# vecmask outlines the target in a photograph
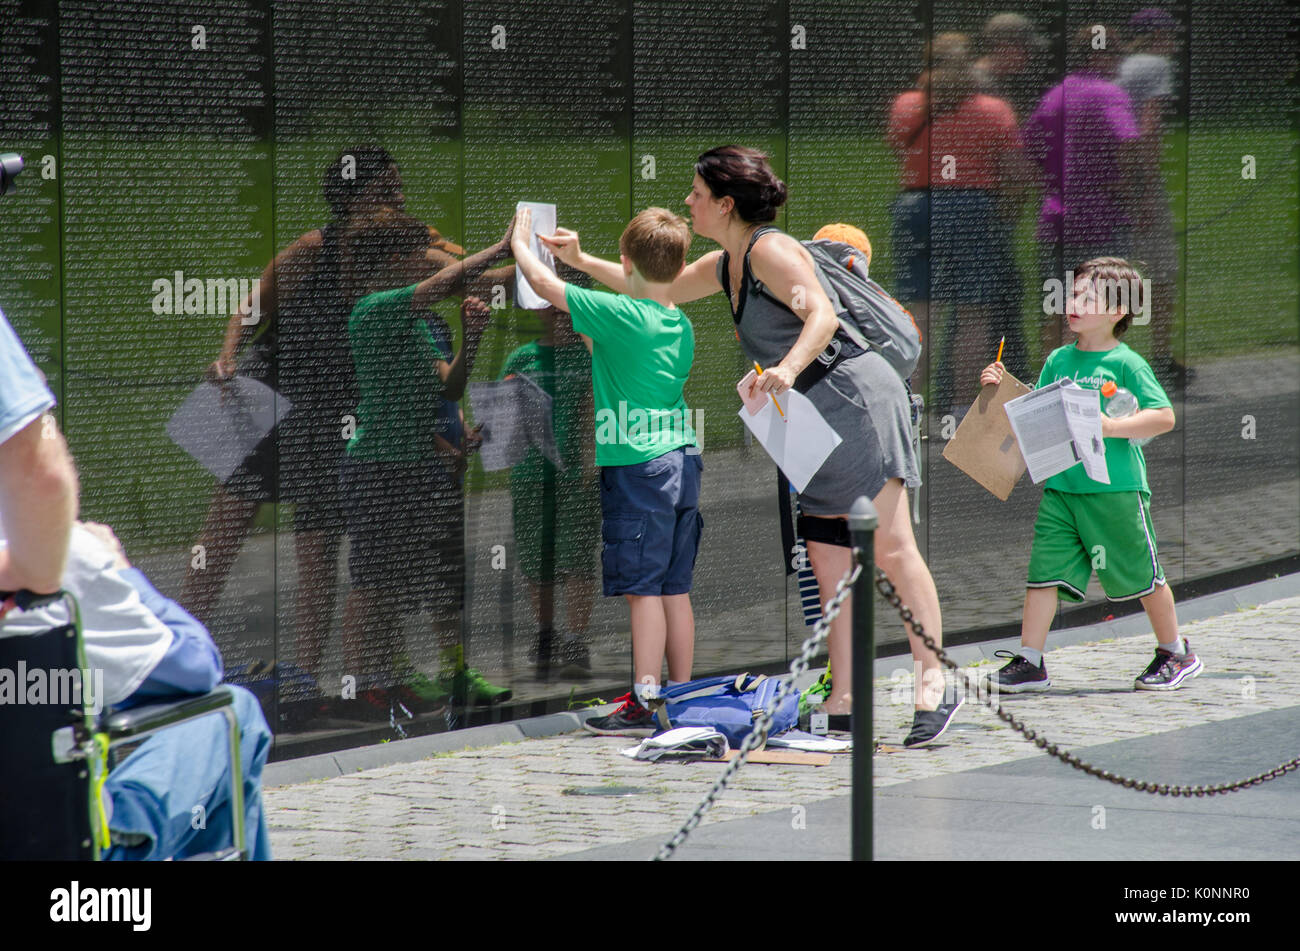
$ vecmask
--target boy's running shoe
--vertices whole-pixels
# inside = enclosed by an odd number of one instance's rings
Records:
[[[910,733],[904,740],[903,744],[907,749],[923,746],[940,738],[950,725],[957,711],[963,704],[963,699],[956,699],[952,702],[942,703],[933,711],[915,711],[913,725]]]
[[[1140,690],[1174,690],[1203,671],[1203,663],[1192,651],[1188,642],[1186,654],[1178,655],[1157,647],[1153,659],[1146,669],[1135,679],[1134,688]]]
[[[614,702],[623,704],[612,713],[606,716],[587,719],[583,725],[586,730],[599,735],[649,737],[658,730],[659,723],[652,714],[636,700],[633,694],[630,692]]]
[[[995,651],[994,656],[1010,658],[1009,662],[991,678],[991,685],[997,692],[1008,693],[1041,692],[1050,688],[1051,684],[1046,671],[1045,660],[1041,665],[1035,665],[1019,654],[1003,650]]]

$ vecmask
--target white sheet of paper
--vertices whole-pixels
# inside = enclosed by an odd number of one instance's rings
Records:
[[[555,273],[555,263],[551,253],[537,238],[538,233],[550,235],[555,232],[557,225],[557,213],[555,204],[519,201],[516,210],[527,208],[532,212],[532,232],[530,248],[544,265]],[[521,269],[516,268],[515,303],[520,308],[534,310],[544,309],[550,306],[549,302],[542,298],[533,290],[524,277]]]
[[[476,424],[483,424],[483,440],[479,452],[485,471],[495,471],[512,467],[523,460],[531,446],[536,446],[543,455],[561,470],[565,468],[556,447],[553,430],[551,397],[531,379],[521,374],[499,382],[476,382],[468,384],[470,403]]]
[[[794,390],[788,390],[776,397],[784,416],[780,414],[770,398],[758,412],[752,415],[743,405],[738,414],[744,424],[758,440],[797,491],[802,492],[834,449],[841,443],[842,439],[825,420],[806,396]]]
[[[523,383],[520,397],[528,424],[528,433],[531,444],[560,471],[564,471],[567,467],[561,457],[554,437],[553,414],[553,398],[527,375],[519,374],[515,377]]]
[[[1105,484],[1110,484],[1105,454],[1105,447],[1100,425],[1100,391],[1083,388],[1071,383],[1061,389],[1061,393],[1067,421],[1077,453],[1081,459],[1088,477]]]
[[[1033,483],[1039,483],[1074,466],[1088,457],[1085,469],[1091,478],[1109,484],[1098,417],[1089,419],[1089,404],[1099,410],[1099,403],[1091,391],[1085,390],[1066,379],[1035,390],[1006,404],[1005,408]]]
[[[249,378],[236,376],[222,384],[202,382],[186,399],[164,427],[170,438],[220,481],[225,482],[257,445],[292,408],[292,404],[265,384]]]

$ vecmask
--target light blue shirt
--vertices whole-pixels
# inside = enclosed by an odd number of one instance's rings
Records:
[[[4,442],[29,425],[55,403],[54,397],[37,368],[28,355],[10,324],[0,310],[0,443]]]

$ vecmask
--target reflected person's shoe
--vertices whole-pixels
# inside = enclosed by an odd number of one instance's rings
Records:
[[[540,638],[529,651],[527,658],[529,664],[535,668],[538,677],[561,679],[588,679],[591,675],[591,663],[589,649],[579,638],[571,637],[554,637],[551,642],[551,655],[545,669],[541,663],[541,643]]]
[[[1146,669],[1135,680],[1134,689],[1165,691],[1177,689],[1185,682],[1199,675],[1203,669],[1203,664],[1186,643],[1187,652],[1181,655],[1157,648],[1153,659]]]
[[[334,701],[334,709],[339,717],[356,722],[389,722],[392,710],[392,703],[387,691],[381,688],[368,688],[358,692],[354,698]]]
[[[1020,654],[999,649],[993,656],[1010,658],[1009,662],[991,678],[991,688],[997,692],[1009,694],[1046,691],[1052,686],[1046,671],[1045,661],[1040,665],[1033,664]]]
[[[511,688],[498,686],[487,681],[477,669],[465,666],[460,668],[450,677],[444,675],[437,678],[437,686],[442,690],[444,695],[470,706],[495,704],[505,702],[512,698],[513,692]]]
[[[652,735],[658,730],[658,722],[652,714],[635,699],[633,694],[630,692],[613,702],[623,704],[609,715],[587,719],[583,724],[584,728],[590,732],[600,735],[623,736],[638,736],[647,737]]]
[[[939,739],[949,727],[957,711],[963,704],[963,700],[958,699],[949,703],[942,703],[933,711],[915,711],[913,725],[910,733],[904,740],[903,745],[907,748],[913,748],[925,745]]]

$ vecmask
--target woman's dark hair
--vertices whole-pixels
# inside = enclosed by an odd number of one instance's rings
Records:
[[[704,181],[715,198],[731,197],[735,204],[735,211],[742,220],[753,224],[769,223],[775,219],[777,210],[787,199],[787,188],[772,170],[767,155],[757,150],[733,145],[729,145],[710,150],[699,157],[694,170]]]
[[[322,176],[322,193],[333,217],[342,218],[347,214],[349,203],[375,179],[397,164],[383,147],[368,145],[342,149],[337,156],[325,169]]]

